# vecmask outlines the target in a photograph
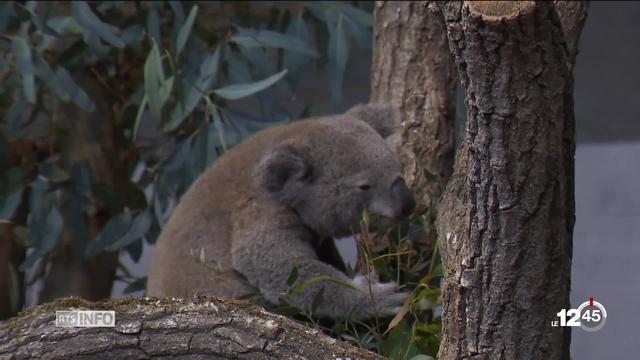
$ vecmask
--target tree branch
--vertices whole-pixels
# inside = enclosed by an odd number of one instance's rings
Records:
[[[190,301],[162,298],[131,298],[92,303],[78,298],[70,297],[29,309],[18,317],[0,324],[0,358],[32,359],[129,358],[143,359],[156,358],[188,359],[197,358],[269,359],[336,359],[340,358],[383,359],[378,355],[332,338],[285,317],[269,313],[257,306],[241,301],[224,301],[209,297],[200,297]],[[55,326],[55,310],[67,310],[71,309],[100,310],[114,310],[116,314],[116,328],[64,328]]]

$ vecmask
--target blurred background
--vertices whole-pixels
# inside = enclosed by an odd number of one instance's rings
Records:
[[[27,305],[57,294],[38,276],[59,273],[59,278],[70,283],[77,269],[91,273],[90,265],[70,264],[68,259],[52,265],[42,261],[43,256],[59,245],[58,238],[73,243],[78,234],[62,232],[61,221],[70,222],[77,233],[97,235],[98,245],[76,244],[75,251],[94,256],[106,250],[118,255],[117,279],[110,290],[111,296],[142,295],[149,259],[160,226],[192,179],[227,148],[258,129],[303,117],[340,112],[354,104],[368,101],[370,88],[372,4],[368,2],[316,3],[291,2],[275,11],[270,4],[212,4],[199,7],[192,19],[193,7],[179,4],[122,7],[100,3],[94,11],[122,30],[118,32],[104,23],[96,23],[92,10],[77,4],[45,9],[4,3],[0,7],[0,50],[14,54],[14,64],[7,56],[0,60],[2,95],[0,110],[4,114],[5,142],[19,140],[23,156],[6,166],[2,181],[5,196],[0,199],[0,214],[19,219],[29,206],[37,215],[11,231],[32,249],[15,267],[27,270]],[[640,295],[640,126],[640,74],[635,67],[640,63],[640,2],[592,2],[580,42],[575,72],[576,152],[576,213],[571,298],[574,308],[591,297],[605,306],[609,316],[604,328],[594,333],[573,329],[572,356],[577,359],[628,358],[640,352],[640,336],[632,310]],[[116,139],[112,147],[98,147],[96,136],[104,133],[89,126],[103,116],[116,117],[123,139]],[[51,103],[54,95],[95,113],[78,118],[77,110]],[[65,144],[49,140],[71,129],[90,141],[75,140]],[[112,161],[119,164],[104,173],[95,172],[94,162]],[[96,155],[84,163],[72,155],[80,150]],[[114,90],[110,94],[94,90],[96,79]],[[353,242],[342,242],[345,256],[353,260]],[[14,94],[31,72],[34,85]],[[29,197],[20,183],[27,177],[33,181]],[[94,220],[79,226],[77,214],[83,212]],[[88,68],[89,76],[69,75],[82,68]],[[39,29],[54,34],[36,37],[29,34]],[[85,198],[90,186],[100,201]],[[71,113],[78,122],[70,127],[66,122]],[[108,255],[100,264],[115,268]],[[268,28],[287,37],[268,32],[258,33],[258,28]],[[118,59],[106,57],[118,48]],[[96,188],[96,178],[107,184]],[[45,13],[47,22],[35,21]],[[3,259],[12,251],[4,248]],[[21,33],[25,43],[15,39]],[[145,31],[155,40],[148,42]]]

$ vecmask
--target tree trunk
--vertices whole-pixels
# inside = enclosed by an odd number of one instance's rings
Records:
[[[574,214],[574,125],[571,66],[573,59],[567,47],[558,15],[550,2],[487,2],[443,2],[441,6],[450,45],[466,95],[467,115],[467,131],[438,214],[438,224],[445,275],[443,287],[443,336],[439,354],[439,359],[569,359],[570,328],[550,327],[560,309],[569,308],[570,273]]]
[[[13,316],[24,303],[24,296],[21,290],[23,287],[23,282],[18,275],[18,267],[23,259],[23,255],[24,251],[16,244],[13,234],[13,224],[9,222],[0,221],[0,320]]]
[[[61,102],[53,115],[53,121],[61,128],[69,131],[64,143],[60,144],[63,164],[69,171],[73,164],[82,160],[87,160],[90,166],[94,181],[105,185],[115,194],[126,194],[126,171],[117,168],[118,160],[118,147],[114,130],[115,115],[112,110],[113,99],[91,74],[78,73],[76,80],[94,101],[96,108],[93,113],[85,112],[74,104]],[[84,248],[100,231],[110,216],[106,206],[102,206],[92,217],[87,217],[90,239],[75,239],[69,219],[65,219],[65,228],[61,239],[56,248],[49,256],[50,270],[45,279],[45,283],[38,303],[52,301],[61,297],[73,295],[90,300],[106,299],[110,296],[118,261],[118,252],[103,252],[91,258],[84,258]]]
[[[586,20],[589,3],[588,1],[562,1],[554,0],[554,7],[559,16],[563,31],[568,53],[568,59],[571,72],[573,69],[578,51],[578,43],[583,26]]]
[[[372,102],[390,102],[399,107],[402,113],[401,134],[394,145],[398,151],[404,170],[404,176],[417,199],[417,213],[426,213],[428,224],[433,224],[439,199],[452,171],[454,150],[453,131],[455,88],[455,65],[449,51],[445,32],[437,16],[428,9],[425,3],[406,1],[378,1],[375,8],[374,50],[372,72]],[[427,230],[427,242],[435,240],[435,229],[431,226]]]
[[[93,358],[116,359],[147,359],[151,358],[192,359],[198,358],[253,359],[383,359],[378,355],[341,341],[336,340],[285,317],[268,313],[259,307],[242,301],[223,301],[209,297],[200,297],[191,301],[150,298],[119,299],[106,302],[92,303],[76,298],[67,298],[29,309],[19,317],[0,324],[0,359],[80,359]],[[55,326],[55,310],[67,310],[71,309],[114,310],[116,315],[116,328],[64,328]]]

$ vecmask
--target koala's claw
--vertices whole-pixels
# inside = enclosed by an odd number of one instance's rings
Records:
[[[369,311],[371,314],[375,313],[381,316],[392,316],[396,314],[401,310],[404,303],[410,294],[409,292],[402,291],[398,291],[398,284],[394,282],[381,283],[376,280],[375,277],[368,277],[364,275],[357,275],[353,280],[353,284],[364,293],[367,300],[366,302],[370,308]],[[369,286],[369,280],[371,283]]]

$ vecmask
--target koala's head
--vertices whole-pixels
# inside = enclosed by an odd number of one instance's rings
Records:
[[[387,228],[410,215],[415,206],[415,202],[401,174],[401,167],[394,152],[387,145],[384,138],[393,132],[392,108],[368,105],[354,108],[344,115],[317,119],[308,132],[280,145],[266,154],[256,169],[258,184],[274,199],[294,209],[306,225],[322,236],[339,237],[359,232],[364,210],[368,213],[371,227],[376,230]]]

